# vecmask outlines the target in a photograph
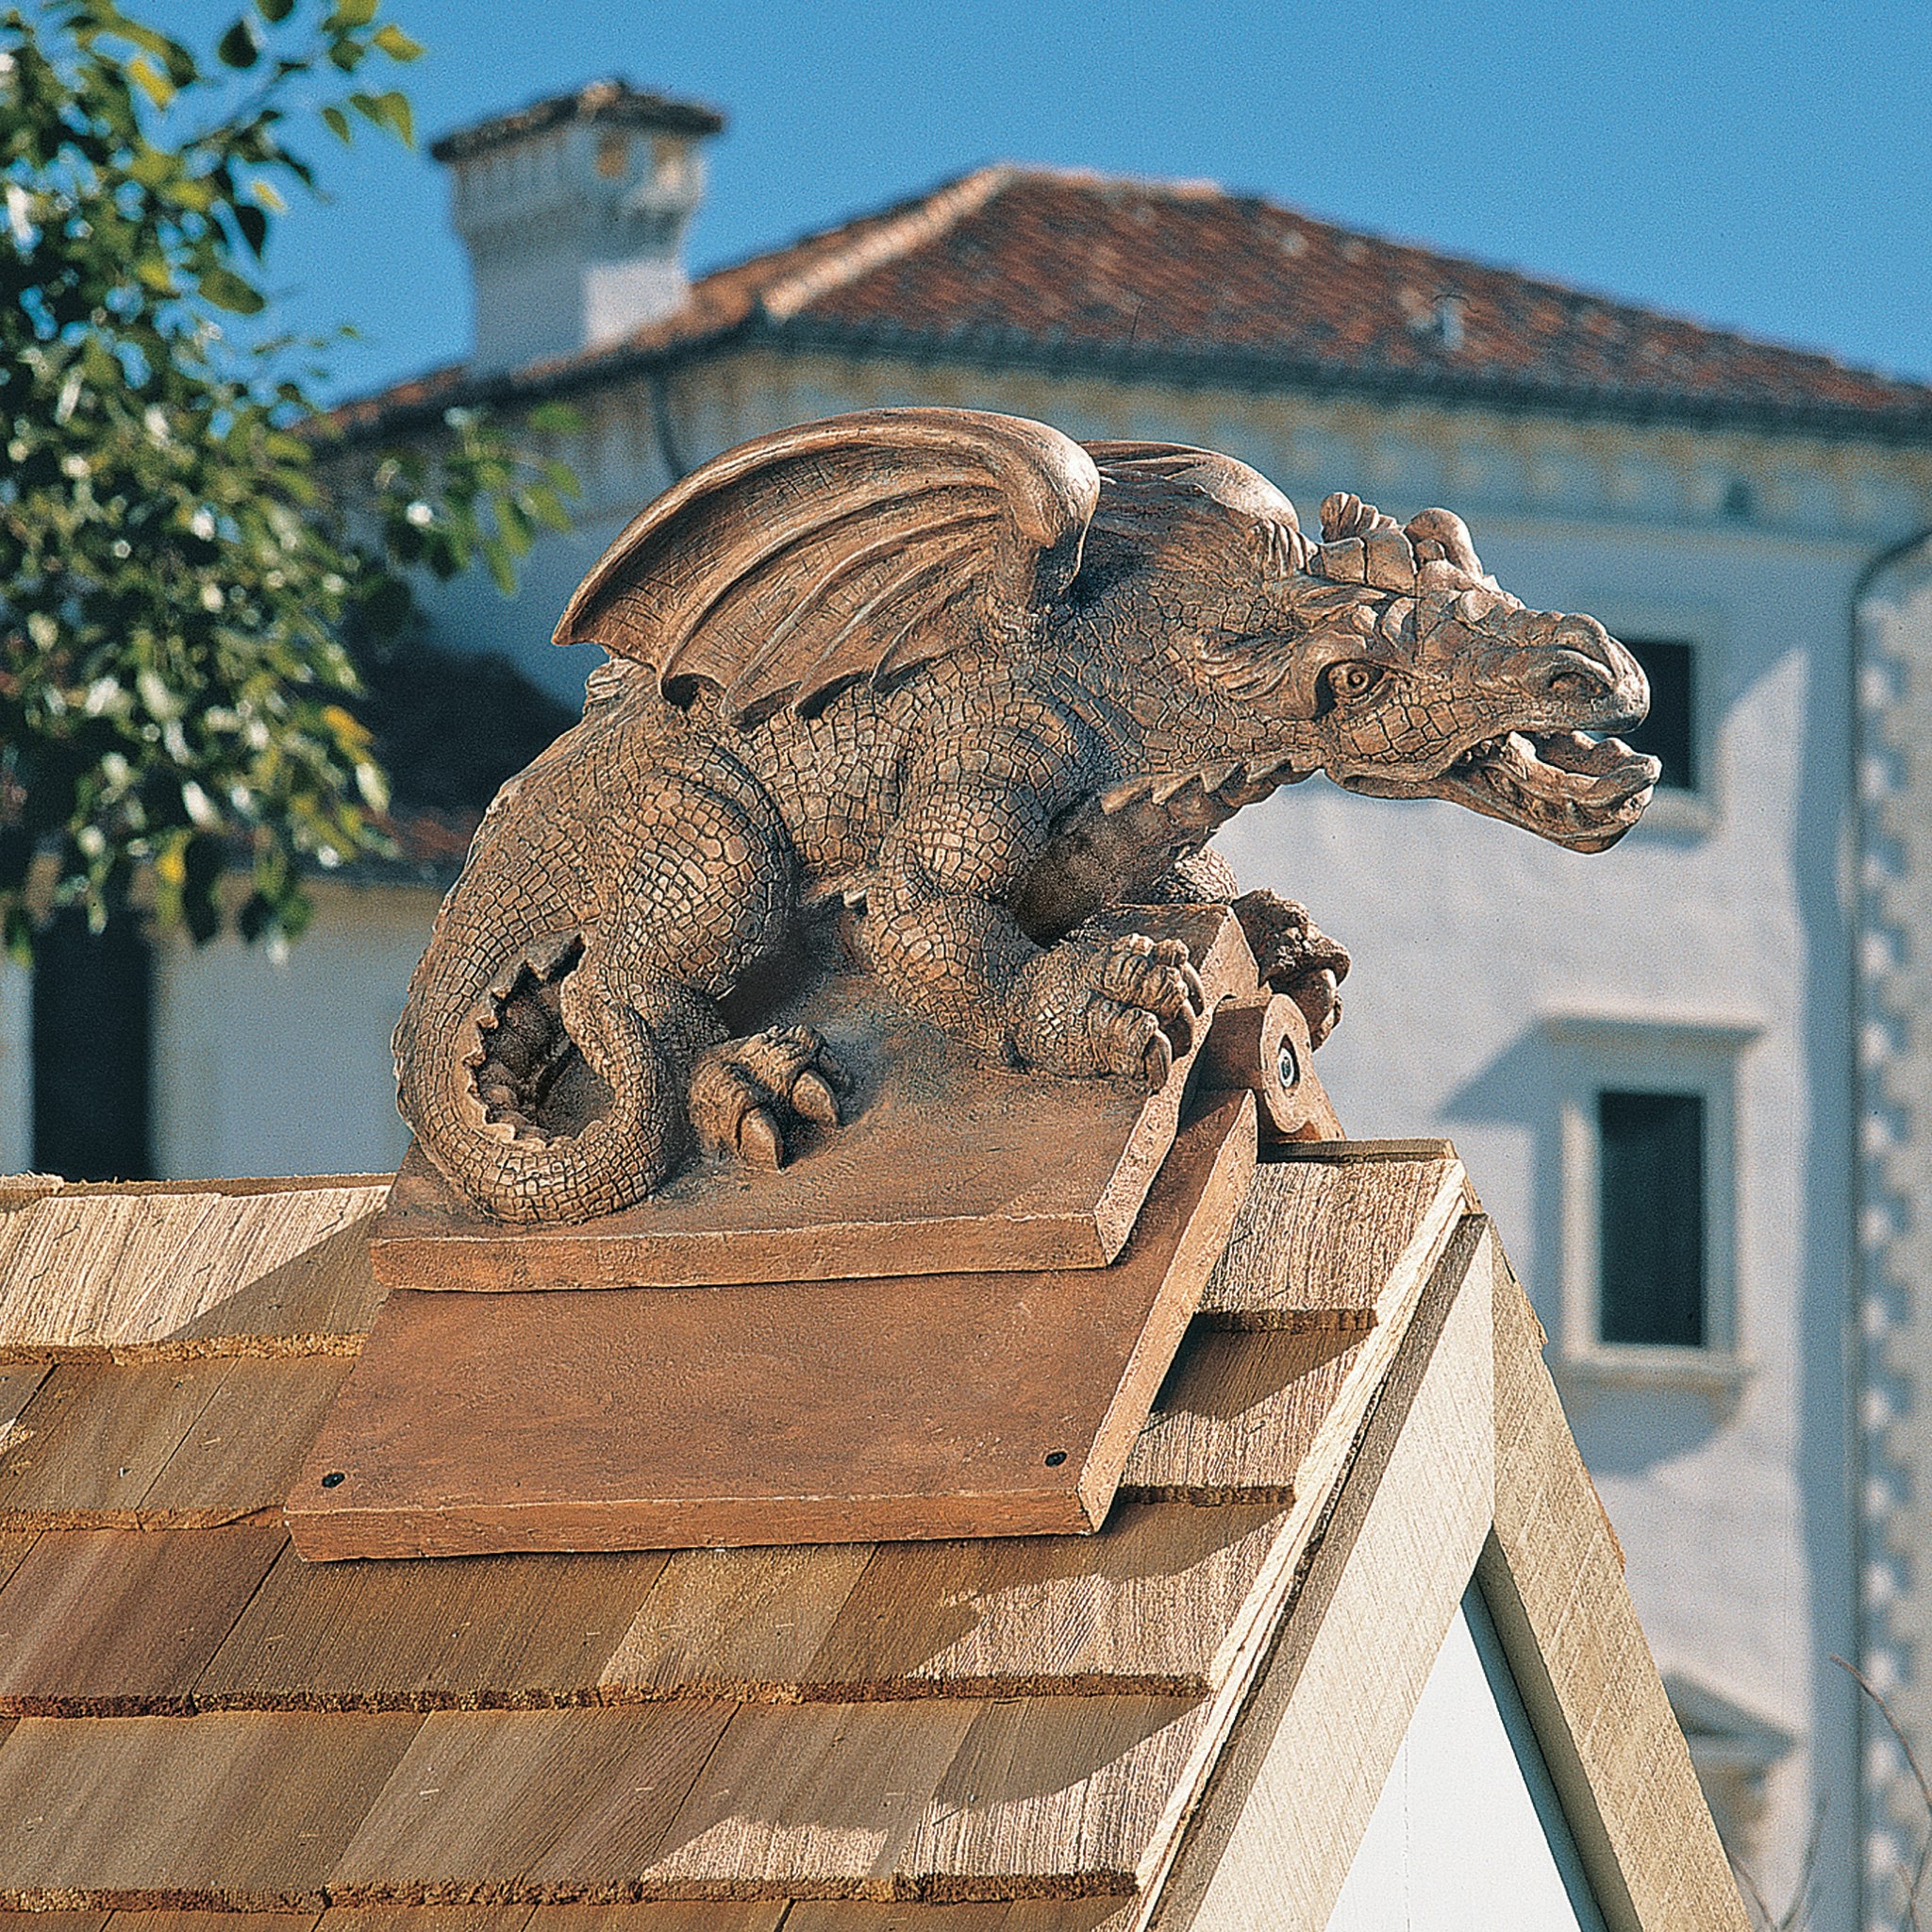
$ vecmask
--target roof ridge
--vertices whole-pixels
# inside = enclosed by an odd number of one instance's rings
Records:
[[[1014,178],[1017,172],[1009,163],[992,163],[958,176],[908,204],[898,213],[857,218],[790,244],[793,250],[869,221],[877,222],[833,254],[780,276],[753,298],[770,320],[788,321],[819,297],[924,242],[937,240],[964,218],[979,210]]]

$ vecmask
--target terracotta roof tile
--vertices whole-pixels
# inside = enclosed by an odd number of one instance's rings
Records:
[[[1932,435],[1932,387],[1849,367],[1824,354],[1790,348],[1418,245],[1357,232],[1209,184],[1169,183],[999,165],[974,172],[905,202],[700,278],[684,307],[620,345],[541,362],[476,389],[497,393],[590,381],[636,358],[693,348],[743,331],[775,342],[832,342],[1006,359],[1056,358],[1333,386],[1453,394],[1605,412],[1750,418],[1892,436]],[[413,418],[474,392],[455,366],[343,407],[337,419],[352,431]]]

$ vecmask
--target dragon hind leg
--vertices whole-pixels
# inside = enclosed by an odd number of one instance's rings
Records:
[[[709,1154],[734,1155],[751,1165],[774,1169],[784,1163],[787,1130],[808,1123],[828,1131],[841,1124],[840,1097],[851,1090],[852,1080],[813,1028],[795,1024],[725,1041],[701,1054],[693,1067],[688,1093],[689,1117],[700,1145]]]

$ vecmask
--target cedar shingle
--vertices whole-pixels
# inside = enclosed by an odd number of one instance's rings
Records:
[[[1218,1650],[1284,1526],[1279,1512],[1264,1507],[1207,1509],[1182,1505],[1116,1507],[1106,1526],[1091,1539],[1033,1539],[879,1546],[803,1679],[863,1696],[908,1685],[1011,1696],[1033,1690],[1138,1689],[1197,1696],[1208,1690]]]
[[[320,1885],[425,1720],[410,1715],[342,1715],[325,1722],[300,1716],[253,1713],[176,1718],[21,1719],[0,1751],[0,1903],[25,1903],[52,1894],[115,1906],[252,1904],[258,1907],[321,1905]]]
[[[666,1561],[662,1554],[518,1557],[309,1565],[285,1543],[279,1561],[195,1687],[197,1699],[207,1705],[310,1705],[323,1708],[542,1705],[593,1699],[600,1675]]]
[[[306,1181],[74,1186],[42,1196],[0,1219],[0,1274],[8,1291],[0,1303],[0,1351],[54,1353],[107,1349],[174,1357],[231,1352],[232,1339],[245,1336],[258,1353],[364,1333],[377,1298],[367,1258],[366,1225],[385,1196],[386,1180],[326,1178]]]
[[[1403,1294],[1424,1275],[1445,1243],[1461,1204],[1464,1172],[1455,1158],[1425,1157],[1338,1163],[1324,1158],[1287,1158],[1261,1163],[1200,1305],[1202,1316],[1219,1324],[1242,1328],[1370,1327],[1388,1296]]]
[[[731,1717],[732,1706],[681,1703],[608,1711],[441,1712],[427,1718],[358,1832],[334,1862],[331,1888],[414,1897],[426,1890],[452,1902],[496,1893],[532,1895],[532,1888],[553,1880],[563,1896],[620,1889],[651,1862]],[[326,1729],[335,1720],[308,1720]]]
[[[308,1357],[66,1362],[56,1367],[24,1408],[0,1458],[0,1528],[210,1526],[281,1505],[313,1432],[353,1363],[347,1358]]]
[[[1289,1502],[1314,1435],[1362,1356],[1362,1338],[1343,1330],[1230,1335],[1197,1328],[1176,1359],[1128,1459],[1120,1494],[1137,1500]]]
[[[0,1709],[25,1713],[55,1709],[98,1715],[127,1713],[159,1705],[181,1704],[286,1541],[279,1527],[251,1525],[208,1530],[193,1536],[191,1562],[175,1559],[190,1553],[170,1537],[127,1530],[45,1530],[0,1592]]]

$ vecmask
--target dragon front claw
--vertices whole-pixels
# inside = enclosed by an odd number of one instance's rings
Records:
[[[1338,984],[1348,975],[1351,961],[1346,949],[1317,927],[1303,906],[1264,890],[1245,893],[1232,905],[1257,962],[1262,984],[1291,998],[1307,1020],[1311,1044],[1318,1047],[1333,1030],[1342,1014]]]
[[[1173,940],[1155,941],[1142,935],[1131,934],[1117,940],[1100,956],[1091,977],[1097,999],[1089,1009],[1090,1024],[1105,1045],[1108,1072],[1144,1074],[1150,1091],[1159,1091],[1175,1058],[1187,1055],[1206,1009],[1206,992],[1184,942]]]

